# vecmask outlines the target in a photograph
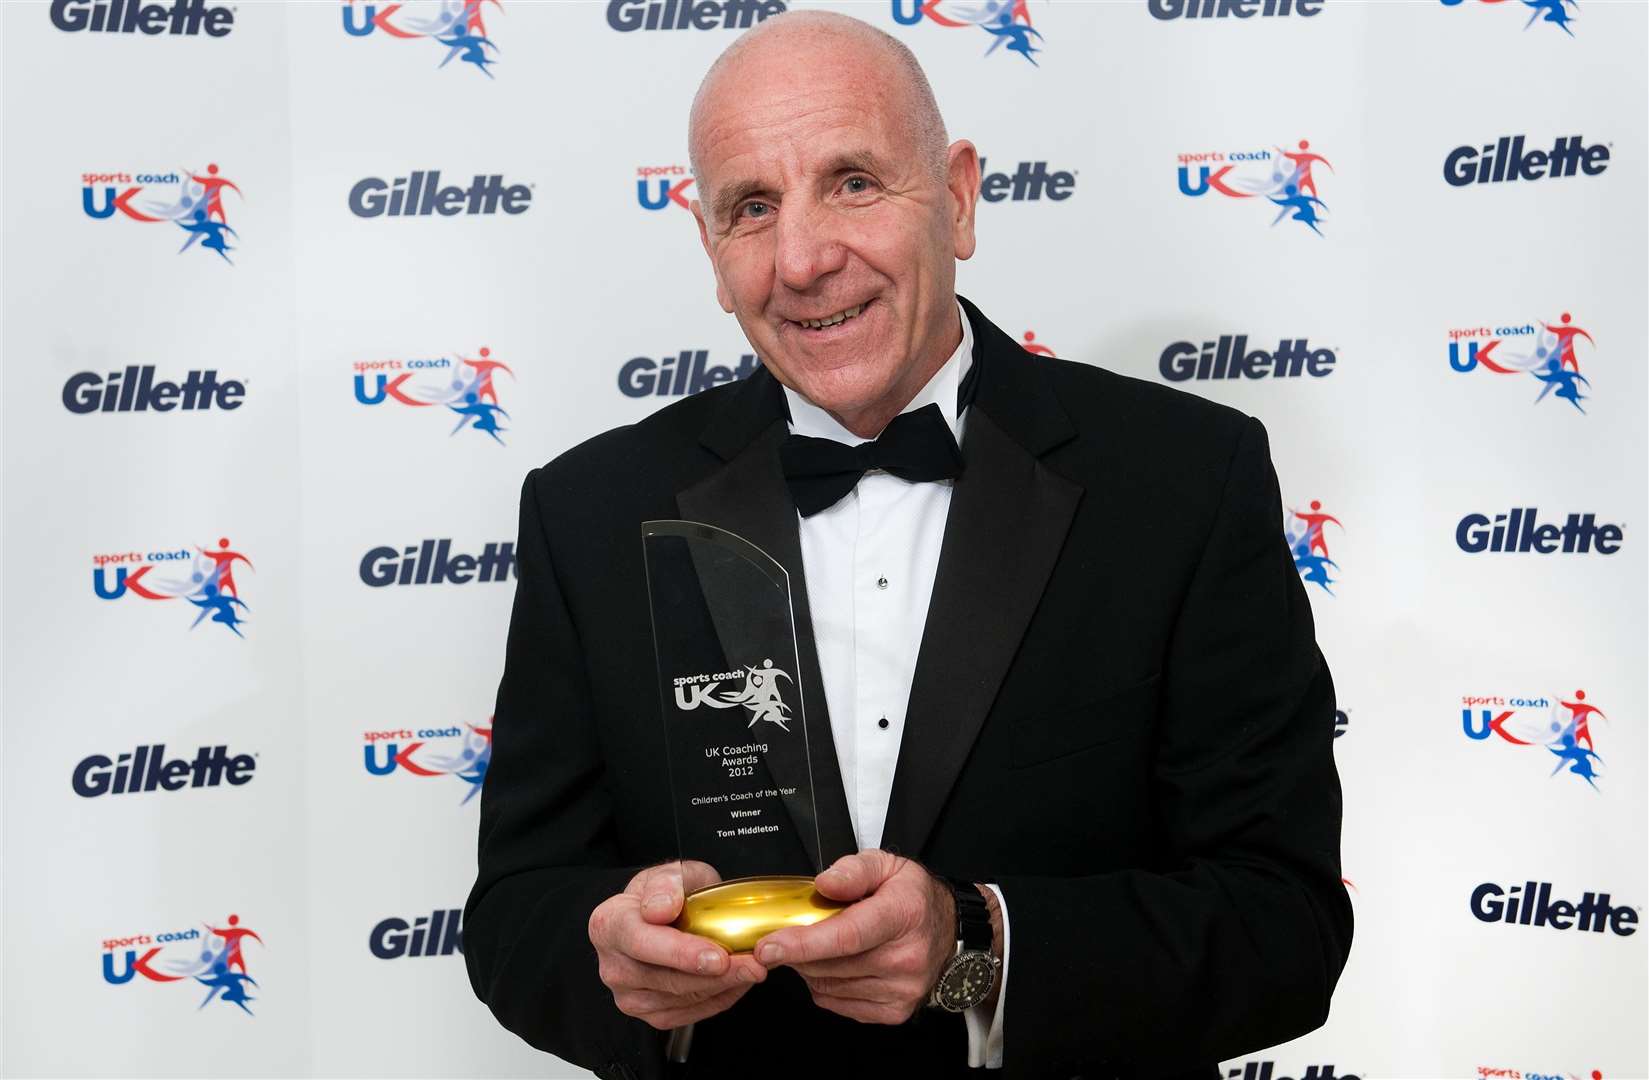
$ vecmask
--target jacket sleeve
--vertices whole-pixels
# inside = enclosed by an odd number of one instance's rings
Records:
[[[586,931],[594,907],[622,890],[638,868],[619,865],[611,808],[581,643],[562,596],[536,496],[537,469],[526,478],[521,497],[516,590],[493,726],[492,756],[482,791],[477,878],[464,910],[463,947],[472,988],[503,1025],[530,1044],[606,1076],[656,1076],[663,1067],[662,1034],[619,1012],[598,976],[596,954]]]
[[[1263,426],[1250,417],[1236,439],[1217,513],[1169,640],[1151,778],[1152,824],[1164,856],[1156,871],[1131,870],[1073,879],[1003,877],[999,882],[1014,920],[1014,996],[1005,1020],[1009,1076],[1048,1075],[1080,1063],[1106,1062],[1125,1072],[1205,1065],[1298,1036],[1323,1024],[1352,937],[1352,914],[1339,866],[1341,795],[1332,752],[1333,685],[1315,641],[1311,609],[1281,531],[1280,499]]]

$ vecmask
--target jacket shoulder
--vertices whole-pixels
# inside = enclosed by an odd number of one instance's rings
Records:
[[[1039,357],[1036,362],[1045,365],[1052,386],[1079,429],[1085,430],[1096,423],[1123,426],[1130,431],[1157,432],[1159,438],[1214,442],[1228,447],[1254,419],[1241,411],[1187,391],[1127,375],[1088,363]]]
[[[740,384],[734,383],[711,388],[670,404],[633,423],[612,428],[571,447],[528,474],[528,483],[543,497],[589,489],[656,471],[671,475],[708,455],[699,446],[699,437],[714,416],[727,403]]]

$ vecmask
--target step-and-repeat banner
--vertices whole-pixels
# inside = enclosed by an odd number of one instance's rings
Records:
[[[718,306],[688,205],[686,110],[702,72],[739,31],[786,9],[782,1],[53,0],[4,4],[4,547],[5,854],[4,1069],[15,1075],[578,1075],[497,1027],[466,985],[461,924],[513,583],[517,491],[525,472],[591,435],[754,369],[752,350]],[[1260,417],[1270,429],[1291,544],[1341,696],[1334,743],[1346,794],[1344,864],[1358,935],[1325,1028],[1223,1065],[1236,1080],[1350,1080],[1371,1077],[1645,1077],[1646,701],[1646,5],[1602,0],[868,0],[835,5],[907,41],[928,69],[953,136],[974,139],[985,160],[977,256],[961,268],[961,290],[1029,348],[1206,395]]]

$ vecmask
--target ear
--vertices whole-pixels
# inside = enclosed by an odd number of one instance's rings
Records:
[[[976,248],[975,227],[975,213],[980,192],[981,176],[980,159],[976,148],[969,140],[958,140],[949,147],[947,155],[947,173],[946,184],[952,199],[951,227],[955,257],[959,260],[969,259]]]
[[[734,311],[729,293],[723,281],[708,234],[708,229],[700,199],[690,200],[689,208],[697,224],[702,246],[711,262],[716,284],[716,294],[718,302],[724,312],[731,314]]]

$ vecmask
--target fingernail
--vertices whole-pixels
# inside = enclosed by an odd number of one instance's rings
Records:
[[[770,943],[763,946],[760,951],[759,959],[763,964],[771,966],[782,962],[784,958],[784,949],[777,944]]]
[[[738,973],[738,977],[742,982],[753,983],[756,981],[756,972],[748,966],[740,966]]]
[[[719,966],[720,952],[706,949],[700,953],[697,960],[697,971],[701,974],[707,973]]]
[[[673,903],[673,897],[669,894],[658,893],[648,897],[644,905],[649,908],[664,909],[668,909]]]

